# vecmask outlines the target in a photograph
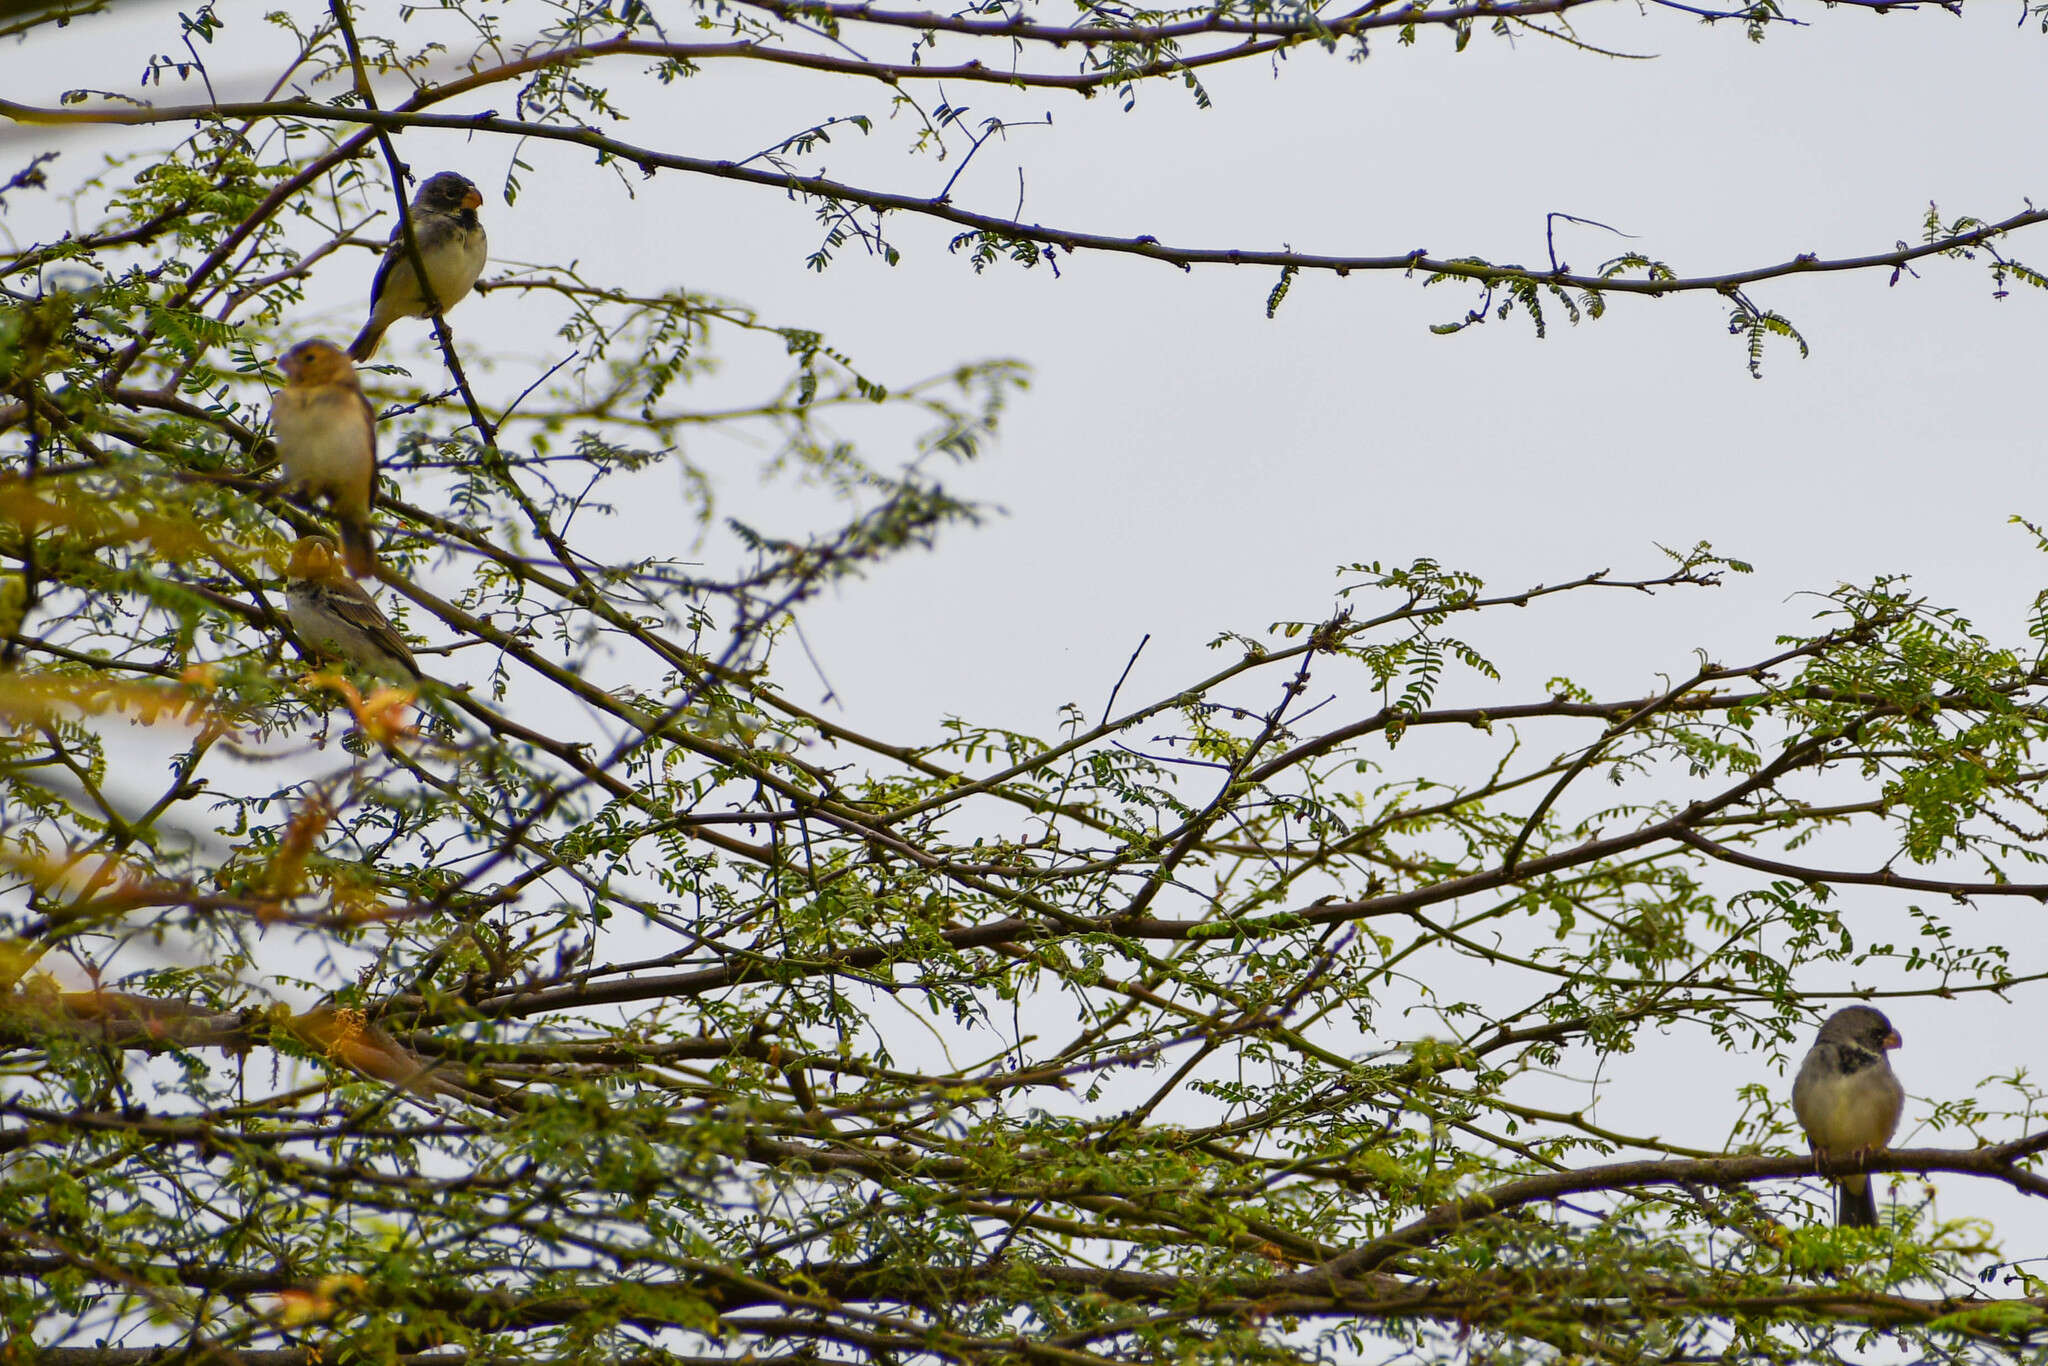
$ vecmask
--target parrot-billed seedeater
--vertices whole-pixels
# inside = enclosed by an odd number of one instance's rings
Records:
[[[1820,1161],[1858,1157],[1886,1147],[1899,1124],[1906,1095],[1888,1060],[1888,1051],[1902,1045],[1901,1037],[1884,1014],[1867,1006],[1848,1006],[1825,1020],[1795,1079],[1792,1096],[1795,1115]],[[1839,1189],[1837,1223],[1841,1226],[1876,1226],[1875,1200],[1866,1173],[1833,1177]]]
[[[470,291],[487,261],[487,237],[476,212],[483,199],[475,185],[460,174],[443,171],[423,182],[411,203],[409,213],[420,256],[435,301],[444,315]],[[405,245],[403,223],[394,230],[372,283],[370,316],[348,351],[358,362],[373,358],[388,327],[401,317],[429,317],[430,309]]]

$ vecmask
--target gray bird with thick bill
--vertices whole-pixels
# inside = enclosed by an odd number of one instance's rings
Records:
[[[474,184],[458,173],[441,171],[424,182],[412,201],[408,214],[434,302],[444,314],[469,292],[487,260],[488,242],[476,211],[483,199]],[[348,349],[355,361],[366,361],[375,354],[388,327],[402,317],[427,317],[431,312],[419,276],[410,259],[401,222],[387,246],[372,285],[370,317]]]
[[[1857,1159],[1887,1146],[1899,1123],[1906,1095],[1887,1058],[1888,1051],[1901,1046],[1902,1039],[1885,1015],[1869,1006],[1850,1006],[1826,1019],[1795,1080],[1792,1096],[1794,1111],[1825,1175],[1829,1162]],[[1838,1188],[1837,1223],[1842,1226],[1876,1226],[1876,1203],[1866,1174],[1831,1176]]]

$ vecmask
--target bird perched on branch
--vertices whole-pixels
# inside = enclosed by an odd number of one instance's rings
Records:
[[[402,683],[418,680],[421,676],[409,648],[366,591],[343,572],[332,539],[318,535],[301,538],[294,544],[287,572],[286,612],[296,633],[307,646],[322,655]]]
[[[272,431],[282,463],[284,490],[306,499],[324,499],[333,507],[349,572],[361,578],[374,574],[374,544],[371,528],[371,503],[376,475],[375,417],[348,356],[330,342],[315,339],[297,343],[278,360],[287,382],[272,398]]]
[[[464,1083],[457,1068],[425,1058],[400,1044],[392,1035],[368,1019],[360,1008],[320,1005],[303,1014],[283,1020],[283,1027],[327,1058],[355,1072],[424,1097],[452,1097],[489,1108],[496,1097]]]
[[[435,305],[444,314],[468,293],[483,269],[487,255],[487,238],[476,212],[483,199],[473,183],[455,172],[439,172],[423,183],[411,203],[409,217]],[[403,222],[394,231],[372,283],[370,317],[348,350],[358,362],[373,358],[388,327],[400,317],[426,317],[433,313],[408,254]]]
[[[1823,1175],[1830,1160],[1857,1159],[1887,1146],[1900,1121],[1905,1094],[1889,1063],[1887,1052],[1902,1045],[1901,1037],[1884,1014],[1867,1006],[1850,1006],[1826,1019],[1795,1080],[1792,1097],[1795,1114],[1811,1145]],[[1841,1226],[1876,1226],[1876,1207],[1868,1175],[1859,1173],[1834,1178],[1839,1191],[1837,1223]]]

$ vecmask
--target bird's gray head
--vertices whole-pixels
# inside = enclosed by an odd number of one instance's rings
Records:
[[[1820,1027],[1817,1042],[1850,1045],[1878,1052],[1901,1046],[1902,1039],[1886,1016],[1874,1008],[1859,1005],[1844,1008],[1828,1018]]]
[[[482,196],[474,184],[465,177],[457,173],[444,171],[431,176],[420,187],[413,202],[416,209],[453,215],[465,210],[472,210],[482,203]]]

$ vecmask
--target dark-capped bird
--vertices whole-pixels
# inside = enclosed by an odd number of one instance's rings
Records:
[[[487,238],[476,211],[483,199],[474,184],[460,174],[442,171],[425,180],[412,201],[409,212],[422,263],[436,303],[444,314],[469,292],[483,269],[487,255]],[[358,362],[373,358],[388,327],[401,317],[427,317],[430,313],[425,294],[407,253],[402,222],[394,231],[372,283],[370,316],[348,351]]]
[[[1856,1158],[1887,1146],[1900,1121],[1906,1094],[1888,1062],[1888,1051],[1901,1046],[1901,1037],[1884,1014],[1868,1006],[1848,1006],[1825,1020],[1795,1079],[1792,1098],[1795,1114],[1820,1162]],[[1838,1189],[1837,1223],[1842,1226],[1876,1226],[1876,1206],[1868,1175],[1854,1174],[1834,1178]]]

